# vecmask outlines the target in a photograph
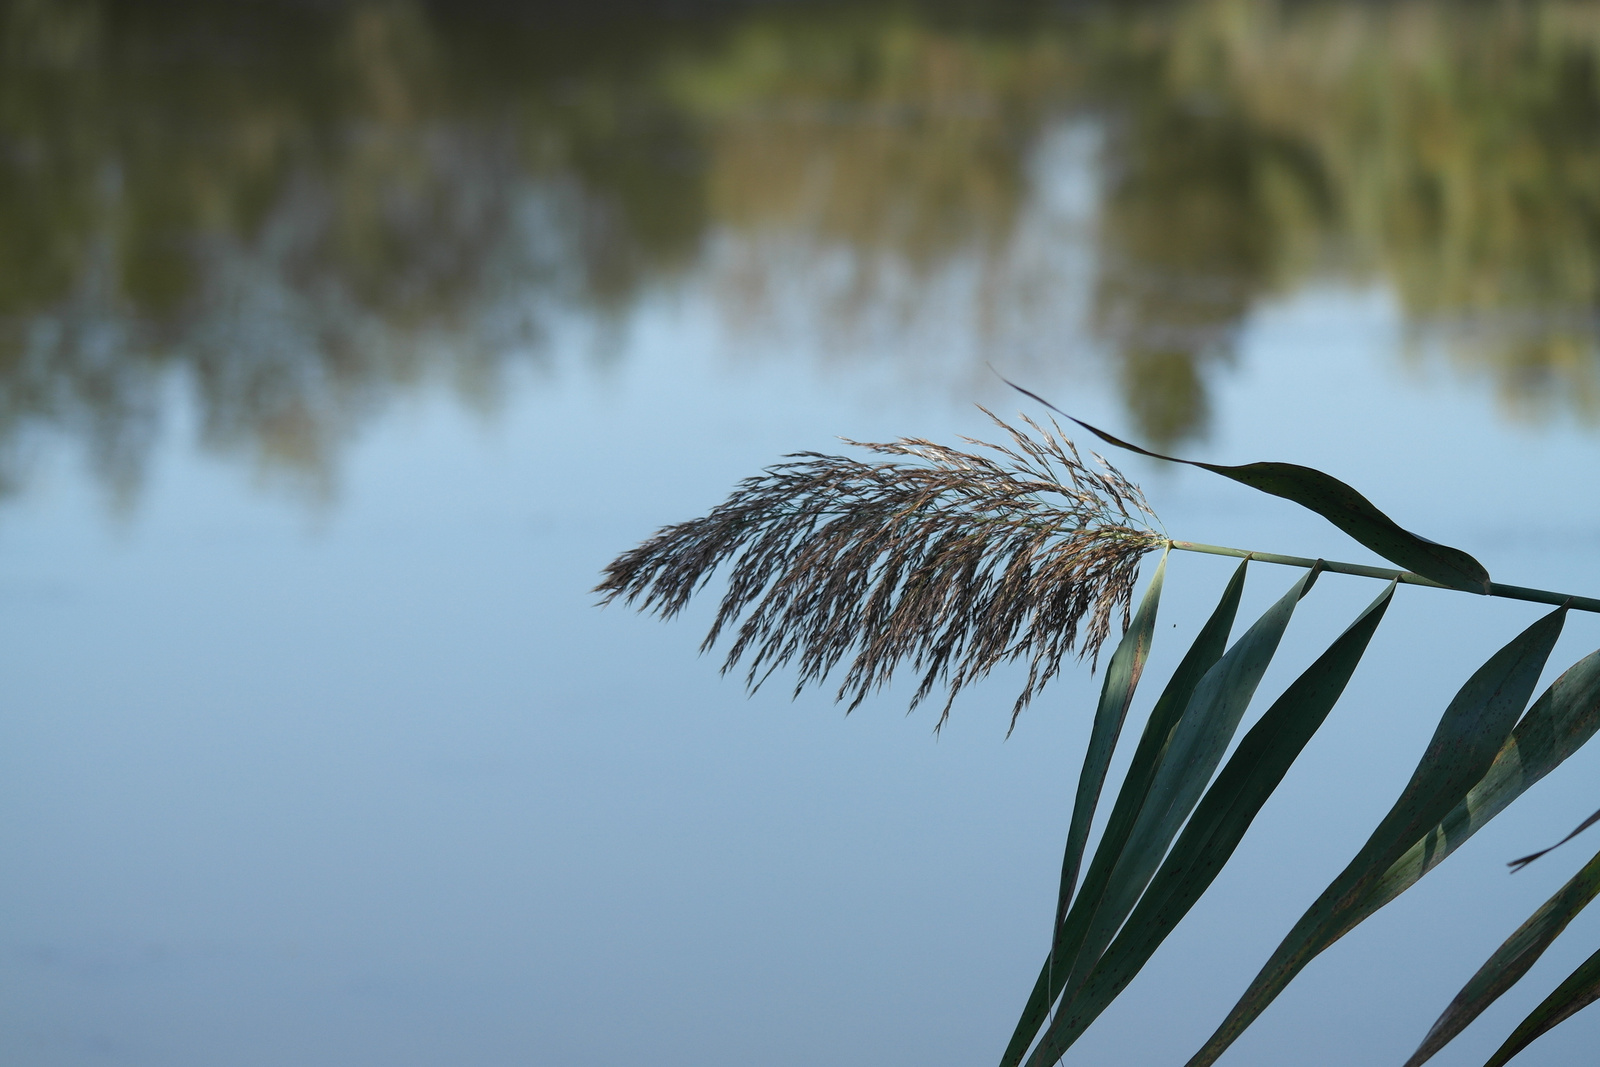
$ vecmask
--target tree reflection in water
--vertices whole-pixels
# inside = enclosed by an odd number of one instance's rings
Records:
[[[0,27],[0,475],[15,485],[23,441],[43,428],[80,438],[111,488],[132,495],[173,374],[195,390],[205,443],[316,482],[327,478],[343,443],[396,391],[444,380],[473,403],[490,403],[508,366],[539,357],[547,328],[560,316],[618,317],[662,285],[703,285],[734,329],[809,329],[817,351],[874,349],[909,360],[929,358],[920,331],[945,329],[954,306],[968,325],[967,354],[1054,361],[1086,347],[1105,353],[1142,436],[1159,445],[1205,431],[1209,367],[1229,361],[1240,328],[1262,300],[1323,279],[1392,289],[1418,343],[1493,381],[1510,408],[1532,418],[1600,412],[1594,316],[1600,267],[1600,11],[1576,3],[1359,5],[1232,0],[1076,6],[1070,13],[903,4],[707,5],[700,14],[612,3],[593,13],[396,2],[313,6],[10,0]]]

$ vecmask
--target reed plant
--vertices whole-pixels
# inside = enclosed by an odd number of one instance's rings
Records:
[[[1107,662],[1070,820],[1050,944],[1000,1067],[1047,1067],[1057,1061],[1128,984],[1221,872],[1256,816],[1338,701],[1401,584],[1550,604],[1553,610],[1517,635],[1472,674],[1446,708],[1411,778],[1366,842],[1293,927],[1188,1067],[1213,1063],[1313,958],[1416,882],[1600,730],[1600,650],[1576,662],[1534,700],[1535,688],[1570,610],[1600,612],[1600,599],[1497,583],[1473,556],[1402,529],[1352,487],[1318,470],[1281,462],[1226,466],[1162,456],[1064,416],[1115,447],[1195,466],[1300,504],[1323,516],[1397,569],[1198,544],[1170,537],[1138,487],[1102,456],[1084,457],[1055,421],[1011,425],[992,415],[1005,441],[954,448],[919,439],[859,444],[866,458],[800,453],[746,481],[706,516],[668,527],[608,565],[597,593],[671,618],[724,567],[727,583],[703,649],[732,633],[723,671],[742,665],[750,688],[793,665],[796,691],[838,673],[837,697],[854,708],[905,666],[919,675],[912,706],[942,689],[941,726],[959,692],[1000,664],[1022,660],[1029,668],[1011,722],[1072,656],[1097,666],[1104,644],[1121,631]],[[1092,854],[1088,835],[1151,646],[1168,560],[1173,550],[1219,554],[1241,559],[1219,602],[1154,702]],[[1519,979],[1600,890],[1600,853],[1494,952],[1434,1023],[1405,1067],[1423,1064]],[[1379,579],[1384,589],[1233,744],[1248,708],[1299,603],[1324,570]],[[1485,1064],[1497,1067],[1600,995],[1599,950],[1529,1014]],[[1230,643],[1251,561],[1304,569],[1285,593]],[[1136,608],[1132,605],[1141,563],[1160,554]]]

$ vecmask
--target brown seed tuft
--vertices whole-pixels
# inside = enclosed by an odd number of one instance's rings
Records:
[[[1092,469],[1053,422],[1054,434],[1024,416],[1033,437],[986,412],[1012,438],[1009,447],[964,439],[989,453],[966,452],[915,438],[884,444],[846,442],[888,459],[875,462],[804,452],[741,483],[730,498],[703,518],[670,526],[610,563],[596,591],[667,618],[677,614],[723,562],[733,561],[720,609],[701,649],[709,649],[727,626],[738,625],[723,671],[746,659],[746,683],[754,691],[777,667],[797,663],[796,693],[850,659],[836,696],[854,708],[904,661],[923,674],[910,706],[914,707],[942,682],[948,694],[936,728],[943,725],[958,692],[1000,663],[1028,657],[1030,672],[1012,711],[1012,722],[1072,651],[1096,662],[1117,608],[1125,630],[1141,557],[1166,541],[1144,524],[1155,519],[1140,490],[1097,453]]]

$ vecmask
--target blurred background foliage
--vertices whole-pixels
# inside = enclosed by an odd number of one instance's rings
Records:
[[[1240,330],[1258,307],[1315,282],[1384,289],[1402,310],[1416,359],[1440,359],[1493,384],[1509,412],[1525,419],[1600,415],[1596,314],[1600,292],[1600,6],[1572,2],[1372,4],[1274,0],[1044,4],[572,3],[6,0],[0,15],[0,477],[14,485],[40,431],[79,439],[113,493],[132,497],[171,389],[189,390],[205,444],[312,482],[327,478],[341,445],[396,392],[444,382],[472,404],[493,405],[511,364],[540,361],[565,321],[616,322],[652,293],[703,283],[731,322],[759,327],[794,314],[829,338],[867,329],[902,336],[955,299],[968,309],[991,356],[1074,359],[1066,308],[1120,385],[1134,426],[1153,445],[1204,433],[1208,369],[1230,361]]]

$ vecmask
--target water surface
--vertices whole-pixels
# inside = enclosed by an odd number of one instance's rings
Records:
[[[196,6],[35,1],[5,5],[0,88],[0,617],[7,649],[0,835],[0,1058],[15,1064],[964,1064],[997,1058],[1039,962],[1095,679],[1082,670],[1054,685],[1005,740],[1014,674],[964,695],[940,739],[897,689],[845,718],[824,693],[743,692],[696,651],[706,612],[666,625],[591,605],[599,568],[659,525],[698,514],[782,453],[855,439],[993,434],[974,402],[1017,410],[988,365],[1138,440],[1225,461],[1292,459],[1344,476],[1410,527],[1473,551],[1501,580],[1596,594],[1596,316],[1600,253],[1600,17],[1591,5],[1197,3],[1000,9],[828,4],[557,10],[406,4]],[[1538,611],[1405,589],[1341,704],[1202,904],[1068,1062],[1181,1063],[1396,795],[1455,685]],[[1511,879],[1503,861],[1556,838],[1594,808],[1595,754],[1579,755],[1428,880],[1320,960],[1230,1054],[1231,1064],[1400,1062],[1475,965],[1587,857],[1580,843]],[[1203,475],[1128,462],[1175,537],[1334,558],[1370,558],[1318,519]],[[1524,982],[1437,1062],[1474,1064],[1594,946],[1598,920],[1583,916]],[[1327,577],[1299,616],[1262,693],[1273,697],[1377,591],[1365,582]],[[1226,579],[1226,563],[1187,557],[1173,562],[1152,677],[1169,667]],[[1588,1063],[1594,1023],[1583,1016],[1524,1055],[1528,1063]],[[1600,624],[1571,621],[1550,675],[1600,644]],[[1294,575],[1258,568],[1245,611],[1274,599]]]

